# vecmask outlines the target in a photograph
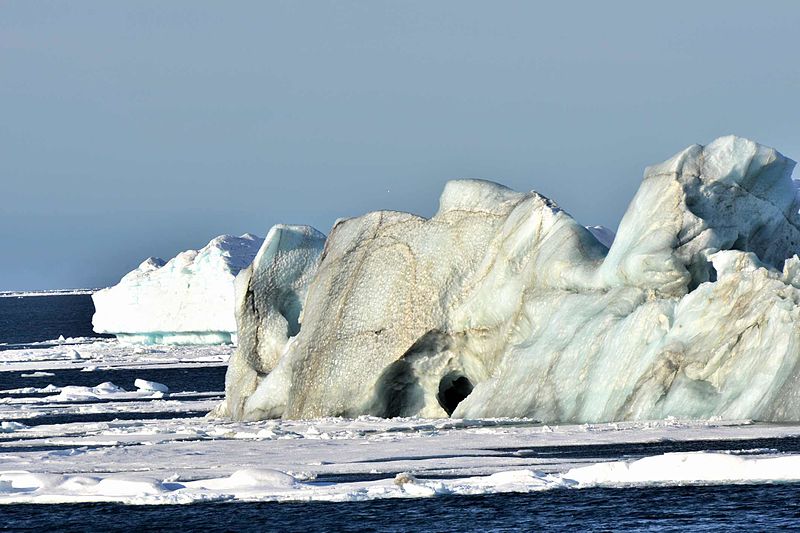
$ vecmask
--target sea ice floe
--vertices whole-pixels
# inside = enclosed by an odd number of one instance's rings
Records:
[[[572,469],[563,473],[548,473],[527,469],[501,471],[490,475],[458,478],[420,479],[407,472],[373,481],[330,482],[303,481],[280,470],[260,468],[239,469],[228,476],[184,481],[175,476],[159,480],[145,475],[129,475],[49,474],[24,471],[0,471],[0,503],[44,503],[98,501],[144,504],[168,504],[215,500],[276,501],[355,501],[390,498],[422,498],[443,495],[471,495],[612,486],[639,485],[709,484],[724,482],[800,481],[800,455],[760,458],[696,452],[655,456],[628,462],[622,461],[608,462]]]
[[[185,365],[193,366],[208,365],[223,365],[228,361],[235,348],[230,345],[207,345],[197,346],[175,345],[155,345],[144,348],[128,345],[115,339],[75,338],[68,341],[83,356],[79,359],[72,359],[63,346],[53,345],[53,341],[36,343],[16,348],[12,347],[0,351],[0,371],[22,371],[21,377],[28,378],[53,377],[58,369],[69,369],[150,368]]]
[[[131,399],[147,397],[162,397],[169,392],[169,388],[162,384],[155,382],[138,379],[135,381],[136,391],[128,391],[123,388],[118,386],[111,382],[105,382],[93,387],[79,386],[70,385],[60,388],[58,394],[46,397],[46,401],[59,402],[92,401],[97,400],[122,399]],[[43,393],[48,389],[42,389]]]

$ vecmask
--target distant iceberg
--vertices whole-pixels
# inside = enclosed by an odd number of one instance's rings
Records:
[[[300,262],[289,270],[297,289],[292,318],[273,327],[280,305],[248,306],[248,291],[237,293],[241,328],[263,323],[273,341],[266,356],[251,344],[240,346],[228,371],[227,400],[216,413],[243,419],[373,415],[440,417],[530,417],[546,422],[594,422],[642,419],[719,417],[779,421],[800,421],[800,205],[797,186],[790,176],[795,163],[774,150],[731,135],[705,146],[693,145],[662,164],[650,167],[616,234],[582,226],[550,200],[536,193],[518,193],[488,181],[470,180],[448,182],[441,197],[439,211],[430,220],[399,212],[376,212],[336,222],[316,263],[312,254],[293,254]],[[270,301],[269,290],[283,291],[287,282],[278,268],[263,272],[261,302]],[[282,249],[285,255],[302,239],[292,239]]]
[[[615,234],[614,231],[604,226],[598,225],[593,226],[586,226],[590,233],[602,244],[608,248],[610,248],[615,238]]]
[[[237,273],[251,263],[264,239],[250,234],[246,234],[239,237],[224,235],[215,238],[200,250],[190,250],[182,252],[168,262],[152,257],[147,259],[136,269],[125,275],[117,285],[97,292],[92,295],[96,311],[92,321],[96,333],[112,333],[124,341],[147,344],[209,344],[234,342],[236,337],[236,325],[234,313],[234,280]]]

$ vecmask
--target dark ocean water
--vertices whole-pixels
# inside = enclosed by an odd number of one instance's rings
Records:
[[[341,503],[203,503],[179,506],[123,506],[114,504],[0,505],[0,530],[25,531],[417,531],[771,531],[800,530],[800,484],[769,484],[568,490],[561,489],[529,494],[500,494],[481,496],[445,496],[428,499],[399,499]],[[22,344],[64,337],[96,336],[91,330],[92,303],[89,295],[0,298],[0,342]],[[0,372],[0,390],[26,386],[65,385],[93,385],[106,380],[130,389],[136,377],[168,383],[173,391],[218,391],[223,389],[225,368],[212,366],[200,368],[125,369],[83,372],[72,369],[52,370],[53,376],[22,378],[22,372]],[[567,458],[637,457],[675,451],[731,449],[765,449],[797,453],[800,449],[800,437],[743,441],[706,441],[543,447],[487,450],[487,454]],[[63,420],[44,417],[22,421],[32,426],[44,423],[91,422],[119,414],[64,414]],[[161,418],[167,414],[141,413],[146,418]],[[206,413],[183,413],[179,416],[201,416]],[[326,481],[356,481],[352,479],[330,479]],[[6,444],[6,453],[17,453]],[[14,438],[9,435],[0,437],[4,441]]]
[[[90,295],[59,295],[16,297],[0,297],[0,343],[15,344],[36,342],[57,339],[61,334],[65,337],[101,337],[93,331],[91,321],[95,309]]]
[[[224,390],[226,366],[206,366],[188,368],[159,368],[117,369],[99,370],[92,372],[83,372],[78,369],[55,369],[47,371],[53,376],[48,375],[39,377],[22,377],[30,374],[30,371],[0,371],[0,391],[25,387],[46,387],[49,383],[61,387],[69,385],[94,386],[107,380],[129,390],[135,390],[134,382],[137,378],[166,383],[173,392],[189,391],[200,392],[220,391]]]
[[[38,506],[18,505],[0,508],[0,527],[20,531],[237,531],[345,531],[590,531],[786,531],[800,528],[800,485],[759,485],[697,486],[575,490],[561,489],[535,493],[476,496],[448,496],[429,499],[382,500],[340,503],[224,503],[177,506],[124,506],[108,504],[82,504]]]

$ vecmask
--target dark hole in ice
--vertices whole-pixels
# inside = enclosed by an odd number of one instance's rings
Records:
[[[408,360],[400,359],[391,365],[380,379],[377,387],[378,391],[372,413],[380,417],[389,418],[404,416],[412,416],[418,413],[423,405],[423,392]]]
[[[296,336],[300,330],[299,318],[302,308],[302,304],[297,294],[293,292],[286,292],[278,302],[278,311],[287,321],[288,326],[287,330],[287,334],[289,337]]]
[[[450,415],[454,412],[456,408],[473,390],[473,385],[468,378],[457,372],[451,372],[444,376],[440,382],[438,394],[438,400],[443,409]]]
[[[709,263],[708,277],[708,281],[712,282],[716,282],[717,280],[717,274],[716,270],[711,263],[710,261]]]
[[[692,292],[701,284],[707,282],[717,282],[717,273],[711,261],[708,261],[699,261],[690,267],[691,278],[688,285],[688,292]]]

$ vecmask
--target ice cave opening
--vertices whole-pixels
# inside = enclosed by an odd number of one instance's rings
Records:
[[[468,396],[472,393],[474,387],[471,381],[467,377],[460,373],[455,371],[447,374],[441,379],[437,397],[440,405],[446,411],[448,415],[452,415],[458,405]]]

